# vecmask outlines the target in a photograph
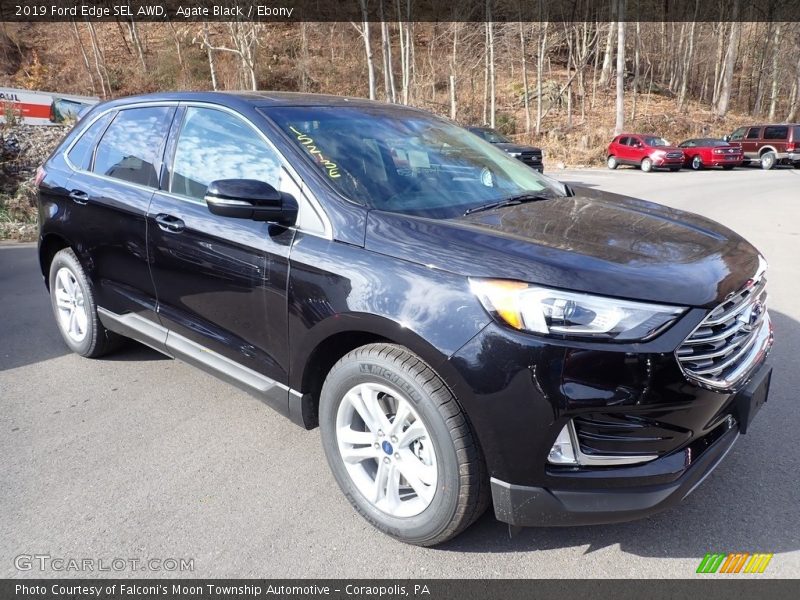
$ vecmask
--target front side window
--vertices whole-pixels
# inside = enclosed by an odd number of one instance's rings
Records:
[[[113,113],[107,113],[93,122],[81,135],[67,153],[68,160],[76,169],[86,171],[90,169],[93,150],[98,137],[104,130],[111,118]]]
[[[754,139],[758,139],[760,134],[760,128],[751,128],[748,132],[746,138],[747,139],[749,140]]]
[[[731,141],[735,141],[742,140],[744,137],[745,133],[748,129],[743,127],[736,130],[731,134],[730,139]]]
[[[770,126],[764,128],[764,139],[769,140],[783,140],[787,139],[789,130],[788,126]]]
[[[229,179],[251,179],[263,181],[280,190],[281,164],[278,156],[242,119],[223,111],[208,108],[188,107],[176,146],[170,181],[170,192],[198,199],[203,198],[209,184],[214,180]]]
[[[696,144],[694,140],[689,140],[682,142],[679,146],[679,147],[686,148],[691,148],[696,146]]]
[[[105,132],[96,149],[93,172],[140,185],[156,188],[158,184],[158,171],[163,141],[169,126],[174,109],[170,107],[146,107],[121,110]]]
[[[378,107],[272,107],[263,109],[264,114],[273,120],[341,194],[370,208],[437,218],[458,217],[468,209],[524,194],[564,194],[555,185],[524,164],[466,130],[440,118],[423,113]]]

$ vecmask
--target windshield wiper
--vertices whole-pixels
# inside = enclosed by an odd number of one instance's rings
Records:
[[[462,215],[465,216],[478,212],[526,203],[556,198],[556,195],[545,192],[539,192],[535,193],[527,193],[510,196],[501,200],[467,209]]]

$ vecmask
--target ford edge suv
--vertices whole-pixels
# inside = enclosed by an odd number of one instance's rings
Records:
[[[320,427],[323,447],[336,482],[357,511],[379,530],[411,544],[436,545],[465,530],[492,502],[497,519],[518,526],[606,523],[639,518],[674,505],[698,486],[745,432],[768,394],[771,369],[765,360],[774,336],[766,307],[766,263],[757,250],[737,234],[711,220],[641,200],[564,185],[538,173],[453,123],[416,109],[347,98],[287,93],[168,93],[120,99],[98,105],[80,120],[39,171],[40,262],[57,324],[67,346],[84,357],[100,357],[129,337],[212,373],[249,392],[303,428]]]

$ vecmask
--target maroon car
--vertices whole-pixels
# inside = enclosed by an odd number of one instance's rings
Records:
[[[608,147],[607,158],[607,164],[610,169],[615,169],[621,164],[625,164],[640,167],[642,171],[648,172],[655,168],[667,168],[675,172],[682,168],[684,161],[684,154],[681,148],[673,147],[664,139],[655,135],[623,133],[614,138]]]
[[[700,139],[689,139],[678,145],[683,150],[685,157],[684,166],[697,170],[709,167],[720,167],[729,170],[742,165],[744,157],[741,147],[732,145],[721,139],[704,138]]]

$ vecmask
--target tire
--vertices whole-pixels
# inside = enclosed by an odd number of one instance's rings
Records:
[[[488,477],[481,450],[466,418],[455,398],[435,372],[423,361],[404,347],[390,344],[371,344],[352,351],[337,362],[326,377],[320,397],[320,424],[323,447],[332,472],[342,491],[356,510],[377,529],[403,542],[423,546],[432,546],[453,538],[475,521],[489,505]],[[405,415],[399,423],[397,415]],[[379,478],[384,485],[375,485]],[[345,455],[352,458],[345,463]]]
[[[641,162],[641,170],[644,172],[651,172],[653,167],[652,160],[649,158],[644,158]]]
[[[619,164],[615,156],[611,155],[612,156],[609,156],[607,160],[607,164],[608,168],[613,170],[617,168]]]
[[[691,168],[694,170],[698,171],[703,169],[704,167],[701,157],[699,155],[695,155],[697,156],[694,156],[691,162]]]
[[[772,152],[767,152],[762,155],[760,159],[761,163],[761,168],[764,170],[770,170],[775,167],[776,161],[776,155]]]
[[[97,315],[97,307],[92,288],[78,259],[70,247],[57,252],[50,265],[49,279],[51,303],[58,328],[67,346],[74,352],[85,357],[95,358],[104,355],[118,346],[122,338],[104,328]]]

